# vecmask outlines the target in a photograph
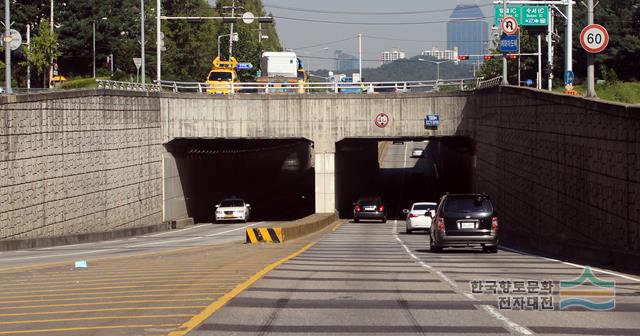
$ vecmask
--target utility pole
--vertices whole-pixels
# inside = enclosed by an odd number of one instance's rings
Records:
[[[507,65],[507,53],[503,53],[503,62],[502,81],[501,85],[509,85],[508,78],[507,79],[508,74]],[[502,0],[503,4],[503,21],[507,16],[508,11],[507,8],[507,0]],[[502,35],[506,34],[503,28],[502,31]]]
[[[5,29],[4,38],[5,60],[5,89],[8,94],[12,93],[11,82],[11,50],[9,46],[10,30],[10,4],[9,0],[5,0],[5,23],[4,21]]]
[[[541,34],[538,34],[538,63],[538,70],[536,80],[536,85],[537,89],[542,89],[542,55],[541,51],[542,47],[542,39]]]
[[[547,49],[548,81],[548,90],[552,92],[553,84],[553,44],[552,46],[553,38],[554,21],[553,8],[550,6],[549,11],[547,40],[548,44]]]
[[[95,80],[96,76],[96,63],[95,56],[96,52],[95,39],[95,33],[96,35],[95,28],[95,20],[96,19],[92,20],[92,40],[93,58],[93,77]]]
[[[362,34],[360,33],[358,34],[359,46],[359,71],[360,81],[362,81]]]
[[[565,48],[565,71],[572,71],[572,51],[573,45],[572,47],[573,21],[573,3],[571,0],[567,2],[566,9],[566,25]]]
[[[229,61],[231,60],[233,49],[233,36],[234,24],[232,21],[230,25],[229,45]],[[235,17],[235,0],[232,1],[231,13],[231,17]]]
[[[518,56],[518,64],[517,81],[517,85],[520,86],[521,84],[521,58],[522,57]],[[518,32],[518,53],[521,53],[521,37],[522,39],[521,29],[519,29]]]
[[[594,98],[598,96],[595,90],[595,79],[594,56],[592,53],[588,52],[587,55],[587,88],[586,97]],[[594,7],[593,0],[587,0],[588,20],[588,25],[594,24]]]
[[[31,87],[31,69],[30,64],[27,60],[27,89],[30,89]],[[29,51],[31,50],[30,45],[30,39],[31,31],[30,24],[27,24],[27,47]]]
[[[161,21],[160,17],[161,13],[161,0],[157,0],[156,3],[156,52],[157,58],[156,63],[156,80],[158,85],[160,85],[161,79],[161,54],[162,50],[161,43]],[[113,65],[113,60],[112,63]]]
[[[50,3],[50,31],[53,36],[54,30],[54,0],[51,0]],[[49,71],[49,86],[51,86],[51,83],[53,75],[53,65],[51,65]]]
[[[144,87],[146,82],[145,81],[145,36],[144,32],[145,24],[144,0],[140,0],[141,8],[141,61],[141,74],[142,86]]]

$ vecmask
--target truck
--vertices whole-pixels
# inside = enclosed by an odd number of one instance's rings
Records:
[[[304,68],[303,63],[294,52],[263,52],[260,63],[261,75],[256,81],[259,83],[268,83],[270,87],[269,92],[292,92],[305,93],[305,85],[308,81],[308,76]]]
[[[236,71],[237,61],[234,57],[230,57],[230,60],[226,61],[221,60],[219,57],[215,57],[212,61],[212,67],[208,74],[206,81],[207,85],[207,94],[231,94],[233,83],[238,82],[238,77]]]

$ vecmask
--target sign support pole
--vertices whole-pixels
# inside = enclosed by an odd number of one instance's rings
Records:
[[[542,35],[538,33],[538,56],[537,54],[538,62],[538,68],[536,84],[537,85],[537,89],[542,89],[542,55],[541,51],[542,47]]]
[[[145,65],[145,36],[144,32],[145,28],[145,19],[144,4],[144,0],[141,0],[140,4],[141,6],[141,57],[142,61],[141,66],[141,78],[143,89],[145,85],[145,72],[146,74]]]
[[[12,93],[11,82],[11,48],[9,47],[10,27],[11,22],[10,19],[10,0],[5,0],[4,4],[5,8],[5,27],[4,38],[5,60],[5,83],[6,93],[10,94]]]
[[[548,44],[547,48],[548,80],[548,90],[552,92],[553,86],[553,44],[552,46],[553,38],[553,9],[551,7],[549,11],[547,40]]]
[[[573,2],[568,0],[566,8],[566,24],[565,47],[565,72],[573,71],[572,66],[572,51],[573,45],[572,41],[573,29],[572,30],[573,22]]]
[[[507,54],[503,53],[503,62],[502,80],[501,85],[509,85],[508,79],[507,60]],[[507,8],[507,0],[503,0],[503,21],[505,17],[506,18],[508,13]],[[502,34],[506,34],[503,28],[502,33]]]
[[[594,98],[598,96],[595,90],[595,79],[594,72],[595,74],[594,61],[594,55],[591,53],[587,53],[587,88],[586,97]],[[587,4],[588,8],[588,23],[589,25],[593,24],[594,20],[594,9],[593,0],[588,0]]]
[[[162,51],[161,42],[161,18],[160,20],[161,12],[161,0],[157,0],[156,5],[156,54],[157,58],[156,63],[156,76],[157,84],[160,85],[161,83],[161,55]],[[113,59],[112,62],[113,65]]]
[[[521,86],[521,59],[522,58],[518,57],[518,72],[517,76],[518,86]],[[519,29],[518,32],[518,53],[522,52],[521,51],[521,39],[522,35],[521,33],[521,29]]]

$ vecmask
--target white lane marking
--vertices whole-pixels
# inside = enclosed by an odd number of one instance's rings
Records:
[[[168,244],[182,242],[195,240],[202,239],[206,237],[211,237],[235,231],[247,229],[245,228],[256,225],[265,222],[259,222],[251,224],[238,228],[208,235],[188,238],[171,240],[164,241],[160,241],[152,242],[141,244],[129,246],[126,248],[133,248],[147,246],[151,245]]]
[[[405,148],[404,159],[403,168],[406,168],[407,164],[407,157],[408,145],[405,141]]]
[[[439,176],[437,167],[436,163],[433,163],[433,167],[435,172],[436,178],[437,179],[439,179]]]
[[[503,315],[493,307],[488,305],[480,305],[484,310],[497,320],[506,324],[508,328],[522,335],[534,335],[534,333],[528,329],[512,321]]]
[[[14,258],[2,259],[0,260],[1,262],[10,261],[18,261],[27,260],[38,259],[49,258],[60,257],[77,255],[84,254],[91,254],[101,252],[113,251],[117,249],[111,249],[99,250],[87,251],[71,253],[52,255],[36,256],[28,257]]]
[[[186,228],[177,230],[172,230],[165,232],[162,233],[145,236],[142,237],[155,237],[164,235],[172,233],[176,233],[185,231],[193,229],[207,225],[208,224],[199,224],[201,225],[197,225],[190,227]]]
[[[539,256],[525,252],[510,248],[502,246],[500,248],[508,251],[517,253],[529,256],[541,258],[545,260],[561,263],[570,266],[583,269],[588,266],[585,266],[556,259],[545,257]],[[637,282],[640,282],[640,278],[636,278],[619,273],[598,268],[592,267],[591,268],[593,271],[611,275],[619,277]]]
[[[503,323],[511,330],[521,335],[534,335],[534,333],[522,326],[512,321],[497,311],[494,307],[487,305],[480,305],[485,311],[499,322]],[[436,271],[435,274],[439,276],[443,280],[455,291],[462,294],[469,299],[473,301],[480,301],[473,294],[463,291],[457,284],[457,283],[440,271]],[[397,219],[394,223],[394,235],[395,237],[403,247],[414,259],[419,260],[408,248],[406,244],[399,238],[397,231]],[[419,264],[424,267],[432,271],[436,270],[424,262],[420,260]]]

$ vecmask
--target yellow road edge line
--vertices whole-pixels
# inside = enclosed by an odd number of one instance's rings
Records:
[[[178,298],[175,299],[170,299],[148,300],[137,300],[115,301],[84,302],[82,303],[57,304],[39,305],[23,306],[5,307],[1,307],[0,310],[32,309],[42,308],[59,307],[89,306],[103,305],[110,304],[120,304],[143,303],[166,302],[189,302],[206,301],[210,298],[198,298],[196,299]]]
[[[192,296],[196,296],[219,295],[224,294],[224,292],[215,293],[209,292],[204,292],[202,293],[182,293],[170,294],[164,293],[150,294],[128,295],[104,296],[93,296],[73,298],[59,298],[53,299],[47,298],[36,300],[24,300],[6,301],[2,301],[3,304],[18,303],[50,302],[69,301],[96,300],[114,299],[127,298],[133,298],[156,297],[173,297]],[[37,297],[36,295],[31,297]]]
[[[120,316],[107,316],[91,317],[73,318],[57,319],[35,320],[30,320],[10,321],[0,322],[0,325],[22,324],[25,323],[45,323],[58,322],[81,321],[99,320],[112,319],[135,319],[158,318],[186,317],[193,316],[189,314],[168,314],[166,315],[154,315]]]
[[[339,229],[342,225],[346,223],[345,221],[338,221],[338,224],[334,226],[335,227],[331,230],[334,232]]]
[[[27,330],[5,331],[0,331],[0,335],[15,334],[38,333],[56,332],[71,331],[93,330],[108,329],[113,329],[136,328],[142,328],[163,327],[167,327],[176,326],[176,324],[159,324],[155,325],[151,324],[144,325],[127,325],[105,326],[82,327],[64,328],[47,329]]]
[[[237,286],[229,292],[218,299],[188,321],[183,324],[180,328],[181,330],[175,331],[168,334],[170,336],[183,336],[185,335],[197,327],[232,299],[238,295],[264,276],[278,266],[289,260],[298,256],[313,246],[317,242],[310,242],[299,250],[267,266],[242,283]]]

